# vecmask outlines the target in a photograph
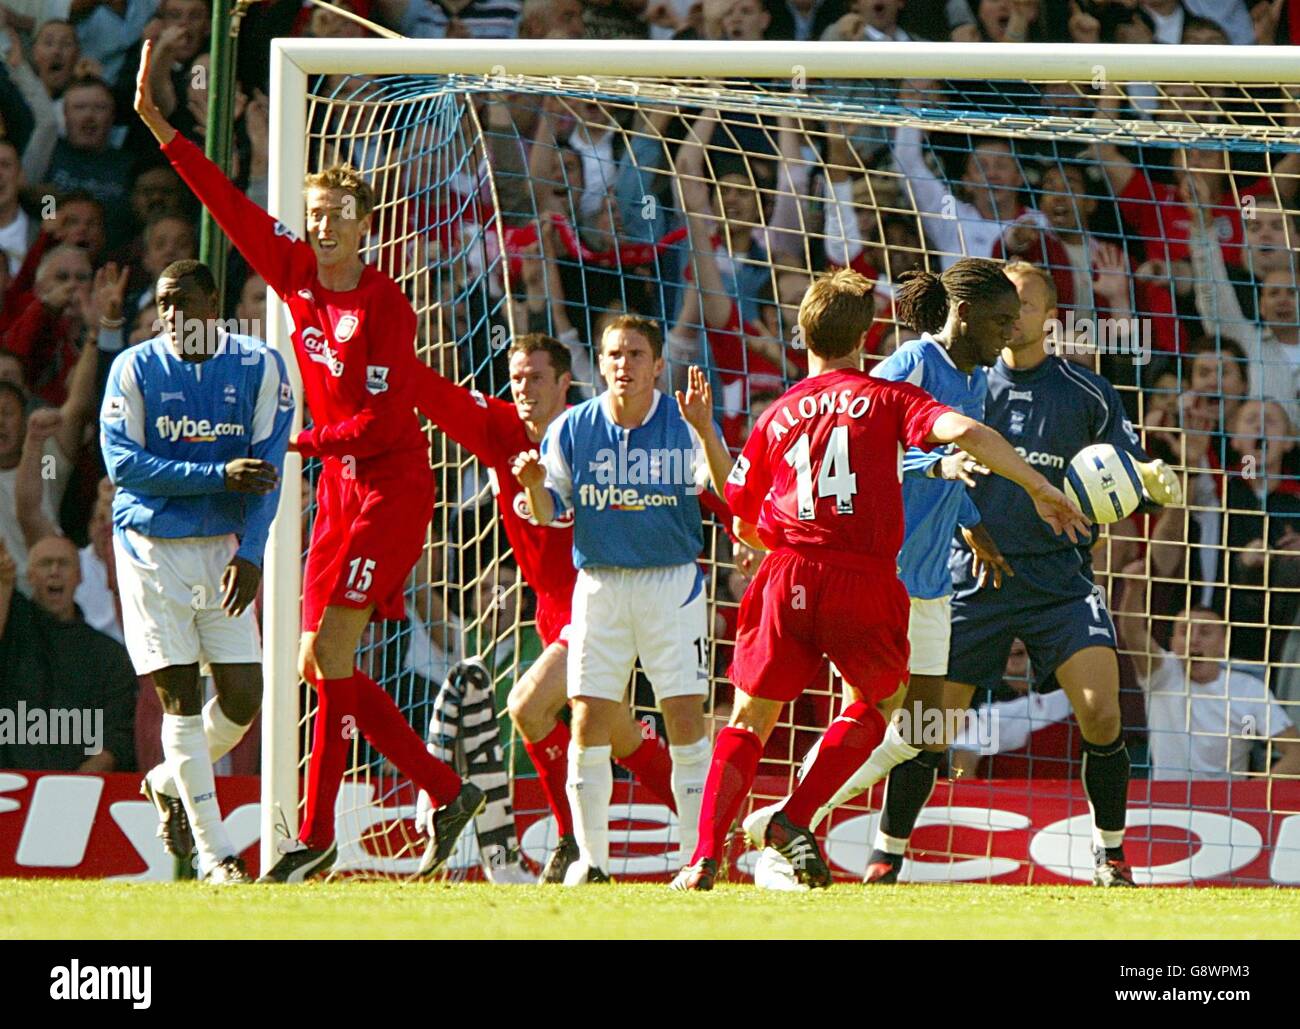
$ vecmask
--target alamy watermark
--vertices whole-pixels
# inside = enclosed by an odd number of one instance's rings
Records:
[[[593,480],[580,483],[577,490],[579,502],[585,507],[634,509],[678,506],[679,494],[677,490],[644,490],[639,487],[656,486],[682,487],[681,493],[698,496],[707,485],[701,474],[708,471],[704,451],[690,448],[603,448],[597,451],[587,470]]]
[[[1048,354],[1063,356],[1074,354],[1089,355],[1096,353],[1131,357],[1134,364],[1140,367],[1148,364],[1151,358],[1151,321],[1144,318],[1102,318],[1076,317],[1073,310],[1068,310],[1064,321],[1050,318],[1045,323],[1044,348]]]
[[[891,721],[903,739],[914,745],[958,746],[962,749],[978,749],[981,754],[993,754],[999,751],[998,713],[989,707],[951,710],[927,706],[916,700],[909,709],[906,704],[897,709],[891,717]]]
[[[19,700],[15,708],[0,707],[0,745],[21,746],[47,745],[52,746],[82,746],[84,755],[93,756],[103,752],[103,733],[104,711],[98,708],[56,708],[28,707],[25,701]]]

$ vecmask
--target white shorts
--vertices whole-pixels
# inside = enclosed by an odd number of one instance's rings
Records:
[[[658,702],[677,696],[706,696],[708,689],[709,662],[707,604],[703,576],[696,563],[647,569],[604,567],[580,569],[574,589],[567,668],[568,696],[623,700],[638,656]]]
[[[239,544],[233,535],[176,539],[152,538],[127,530],[124,535],[113,533],[125,643],[137,674],[144,675],[172,665],[261,663],[261,646],[252,604],[238,618],[229,618],[221,607],[221,576]]]
[[[911,653],[908,672],[915,675],[946,677],[948,670],[949,651],[951,635],[951,596],[928,599],[911,598],[908,635]]]

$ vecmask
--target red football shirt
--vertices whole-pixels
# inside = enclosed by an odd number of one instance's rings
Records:
[[[293,324],[293,342],[314,427],[297,438],[302,455],[355,459],[359,466],[377,470],[411,466],[415,461],[427,469],[427,444],[414,410],[412,368],[418,365],[414,349],[416,318],[408,299],[390,278],[367,264],[355,289],[337,292],[325,289],[318,280],[315,253],[239,191],[194,144],[179,134],[162,150],[251,266],[288,306]]]
[[[857,370],[837,370],[810,377],[795,385],[763,413],[738,459],[726,487],[726,498],[734,514],[755,525],[768,549],[816,547],[822,553],[852,564],[854,557],[895,562],[905,535],[901,484],[903,452],[907,446],[933,447],[925,441],[936,419],[950,410],[910,383],[882,381]]]
[[[1155,182],[1138,170],[1133,175],[1118,198],[1121,215],[1128,227],[1136,230],[1149,258],[1167,261],[1190,259],[1189,242],[1193,216],[1182,200],[1176,185]],[[1243,259],[1244,231],[1238,199],[1229,191],[1219,196],[1207,213],[1214,233],[1220,242],[1225,262],[1232,266],[1240,265]],[[1260,178],[1241,191],[1241,196],[1269,196],[1271,185],[1267,178]]]
[[[415,396],[420,411],[447,436],[472,453],[489,471],[505,531],[524,579],[536,593],[559,599],[567,606],[571,600],[577,573],[572,556],[573,534],[573,512],[568,512],[542,527],[530,516],[524,491],[512,471],[512,459],[521,452],[540,447],[532,441],[513,404],[454,384],[425,366],[417,363]]]

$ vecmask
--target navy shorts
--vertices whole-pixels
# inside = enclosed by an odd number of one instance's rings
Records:
[[[1036,688],[1041,690],[1058,668],[1076,653],[1091,646],[1117,647],[1115,630],[1102,589],[1092,581],[1090,565],[1074,550],[1045,555],[1007,557],[1016,575],[1003,578],[1001,589],[977,588],[970,574],[970,552],[954,548],[950,564],[954,585],[948,680],[976,687],[977,691],[990,690],[1001,684],[1012,644],[1018,637],[1026,646]]]

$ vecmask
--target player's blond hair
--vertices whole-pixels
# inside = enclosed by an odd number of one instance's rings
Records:
[[[1047,300],[1046,306],[1048,310],[1057,307],[1058,293],[1055,282],[1050,274],[1045,270],[1027,261],[1021,260],[1016,260],[1007,264],[1002,270],[1007,277],[1018,276],[1024,278],[1037,278],[1043,286]]]
[[[861,347],[863,335],[871,328],[875,312],[874,285],[864,276],[848,267],[817,276],[809,287],[799,306],[798,323],[806,345],[811,352],[824,359],[834,359],[846,356]]]
[[[348,163],[332,165],[304,177],[303,195],[314,189],[337,189],[354,198],[356,207],[356,218],[363,218],[375,209],[375,196],[373,188],[358,169]]]

